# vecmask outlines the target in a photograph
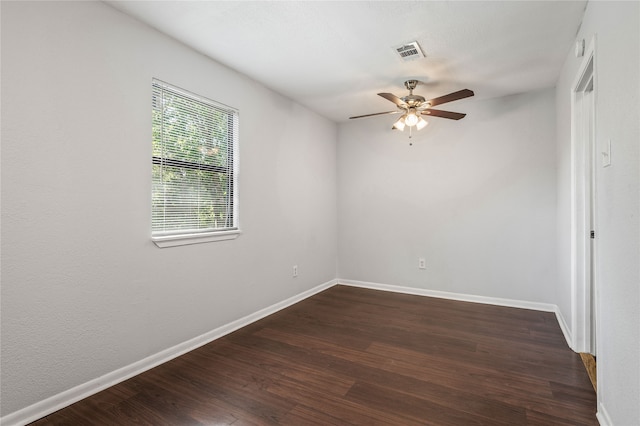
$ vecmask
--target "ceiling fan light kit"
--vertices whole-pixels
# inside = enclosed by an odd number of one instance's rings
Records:
[[[392,129],[403,131],[406,125],[405,122],[404,116],[402,116],[396,121],[392,127]]]
[[[415,108],[409,108],[409,110],[405,115],[405,122],[408,126],[412,127],[416,125],[418,123],[419,119],[418,117],[418,113]]]
[[[412,137],[411,131],[414,126],[419,131],[429,124],[422,116],[426,115],[456,120],[464,118],[466,114],[448,111],[432,109],[433,106],[450,102],[469,97],[474,96],[474,92],[468,89],[465,89],[432,99],[427,101],[423,96],[413,94],[413,90],[419,84],[419,80],[407,80],[404,84],[409,91],[409,95],[400,98],[390,93],[378,93],[378,95],[392,102],[397,106],[398,110],[350,117],[350,119],[362,118],[380,115],[403,113],[403,115],[393,124],[392,129],[403,131],[406,126],[409,126],[410,138]]]

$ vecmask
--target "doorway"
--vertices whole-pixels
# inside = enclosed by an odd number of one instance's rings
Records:
[[[595,370],[595,360],[597,356],[598,317],[597,264],[597,234],[596,149],[595,127],[597,86],[596,87],[594,41],[592,40],[585,54],[572,91],[572,249],[572,319],[573,349],[583,354],[583,359],[592,360],[590,369]],[[592,380],[595,389],[595,376]]]

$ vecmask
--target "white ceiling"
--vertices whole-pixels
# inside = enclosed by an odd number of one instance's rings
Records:
[[[378,96],[377,92],[390,92],[400,96],[408,94],[402,83],[410,77],[425,82],[414,91],[428,99],[464,88],[475,90],[476,97],[453,103],[445,109],[460,110],[458,106],[478,98],[495,97],[553,86],[579,27],[586,1],[250,1],[106,1],[111,5],[230,67],[293,99],[337,123],[346,121],[349,116],[394,110],[394,105]],[[402,63],[392,47],[417,40],[427,58]]]

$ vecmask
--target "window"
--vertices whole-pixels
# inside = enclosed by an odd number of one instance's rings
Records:
[[[236,183],[238,124],[238,112],[234,109],[154,79],[152,86],[152,240],[161,247],[235,238],[239,233],[237,223],[237,198]]]

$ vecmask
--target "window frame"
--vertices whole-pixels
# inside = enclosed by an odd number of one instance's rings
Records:
[[[162,232],[155,231],[151,227],[151,239],[155,245],[161,248],[235,239],[241,234],[238,217],[238,152],[239,130],[239,113],[237,109],[186,90],[153,77],[152,82],[152,100],[158,86],[161,91],[167,90],[195,102],[207,104],[215,109],[222,110],[229,115],[229,125],[227,135],[227,167],[217,165],[203,164],[177,159],[173,159],[151,155],[152,159],[152,170],[155,165],[163,165],[171,167],[180,167],[193,170],[202,170],[227,174],[231,194],[227,196],[231,206],[231,226],[222,228],[202,228],[202,232],[198,230],[181,230]],[[151,211],[152,218],[154,209],[152,200]],[[154,191],[152,182],[152,189],[151,194],[153,199]]]

